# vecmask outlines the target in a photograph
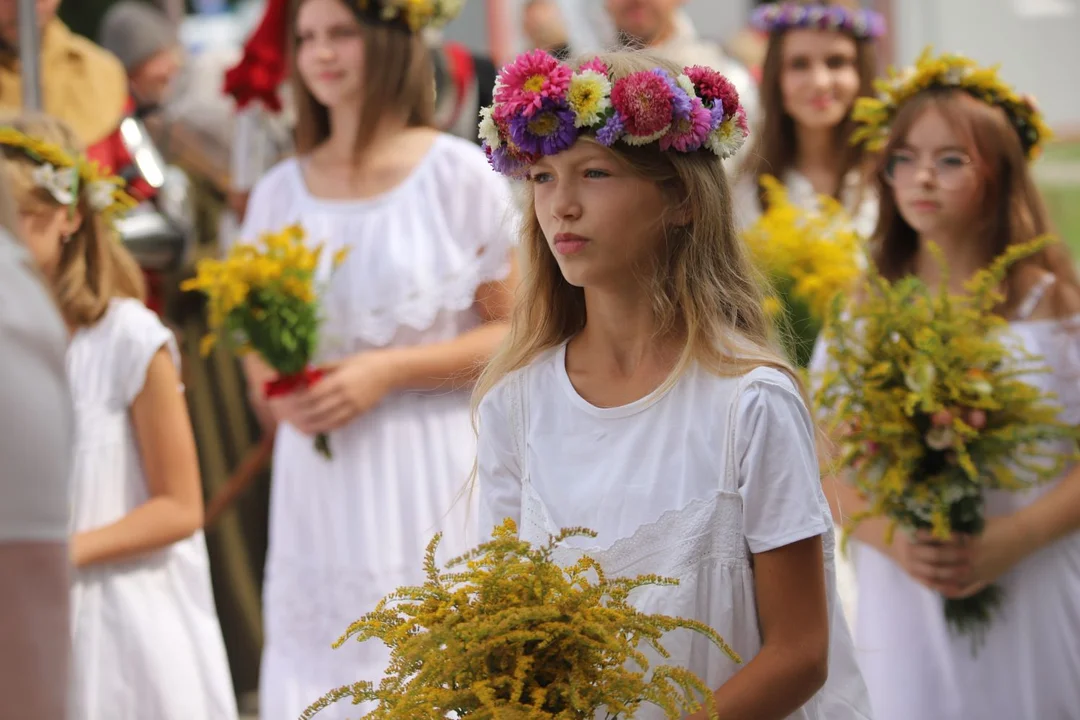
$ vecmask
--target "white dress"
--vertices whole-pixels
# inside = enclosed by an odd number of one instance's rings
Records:
[[[263,720],[294,720],[308,705],[333,688],[363,680],[380,681],[389,655],[378,641],[330,647],[351,625],[397,587],[422,582],[422,551],[436,531],[444,530],[444,559],[472,546],[466,490],[476,451],[468,389],[398,392],[329,437],[333,459],[327,462],[313,450],[313,440],[287,425],[279,426],[273,462],[269,539],[264,594],[265,642],[260,682],[260,712]],[[313,242],[325,242],[324,260],[341,247],[351,251],[326,291],[320,360],[339,358],[367,350],[446,342],[482,324],[473,302],[479,285],[508,276],[512,237],[509,187],[473,143],[443,134],[407,179],[390,191],[367,200],[324,200],[307,192],[299,161],[291,158],[274,167],[254,188],[242,236],[246,240],[300,221]],[[319,715],[328,719],[361,717],[364,710],[343,702]]]
[[[986,642],[977,656],[972,656],[970,639],[952,634],[944,621],[942,597],[912,580],[895,562],[868,545],[853,545],[859,592],[856,634],[859,663],[865,675],[876,720],[910,720],[917,717],[941,720],[1072,720],[1080,715],[1080,532],[1075,532],[1025,559],[998,581],[1006,597],[987,634]],[[1080,426],[1080,316],[1066,320],[1013,321],[1008,336],[1025,353],[1043,356],[1054,371],[1049,374],[1033,374],[1028,382],[1056,393],[1064,408],[1061,419]],[[987,516],[1008,515],[1030,504],[1054,487],[1052,483],[1021,493],[995,492],[986,495]],[[1075,450],[1062,442],[1060,452]]]
[[[237,711],[228,662],[212,594],[208,555],[201,530],[189,538],[137,559],[93,566],[72,572],[72,606],[73,660],[69,719],[74,720],[236,720]],[[75,406],[76,428],[71,526],[72,533],[95,529],[117,521],[150,498],[129,410],[143,386],[151,359],[162,348],[167,348],[179,368],[180,359],[173,335],[143,303],[132,299],[113,300],[105,316],[96,325],[76,331],[67,352],[67,367]]]
[[[741,378],[722,378],[693,367],[673,385],[623,407],[597,408],[578,395],[565,371],[565,345],[549,351],[496,386],[481,402],[478,456],[481,529],[487,531],[507,516],[517,520],[522,538],[543,543],[561,527],[583,526],[598,532],[597,539],[575,544],[589,549],[610,576],[632,576],[652,573],[680,580],[679,587],[644,588],[634,593],[632,603],[644,612],[669,614],[701,621],[718,631],[747,663],[761,648],[751,556],[819,535],[824,541],[831,639],[828,684],[790,718],[797,720],[845,720],[869,717],[867,694],[856,664],[850,634],[837,602],[832,524],[818,474],[811,419],[791,380],[775,370],[760,368]],[[671,664],[689,668],[711,688],[720,688],[740,667],[708,643],[681,630],[664,637]],[[657,720],[663,715],[653,706],[644,706],[637,716],[639,720]]]
[[[872,236],[877,222],[879,206],[877,197],[871,188],[864,184],[863,177],[858,171],[852,170],[845,176],[840,195],[841,203],[852,219],[853,226],[860,236],[867,239]],[[750,227],[759,219],[762,213],[756,178],[748,175],[742,175],[736,182],[733,191],[733,200],[736,225],[740,230]],[[817,205],[819,195],[807,177],[795,169],[789,169],[784,173],[783,180],[790,202],[797,207],[811,208]]]

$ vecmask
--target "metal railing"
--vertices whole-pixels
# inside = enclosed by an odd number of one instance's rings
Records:
[[[40,34],[35,0],[19,0],[18,7],[19,49],[22,92],[22,104],[27,111],[40,111],[42,107],[40,73]]]

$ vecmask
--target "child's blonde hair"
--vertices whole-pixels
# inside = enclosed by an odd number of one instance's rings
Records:
[[[666,252],[648,282],[661,336],[674,331],[685,336],[685,344],[669,382],[673,382],[694,361],[720,376],[740,376],[759,366],[771,366],[786,373],[802,388],[797,375],[777,348],[772,325],[763,309],[762,281],[735,229],[729,185],[721,159],[706,151],[686,153],[660,151],[658,143],[635,147],[620,144],[610,149],[642,177],[655,181],[670,199],[670,215],[688,219],[686,223],[662,223]],[[514,307],[508,338],[483,371],[474,390],[474,410],[485,395],[509,373],[530,364],[540,353],[559,345],[581,331],[586,321],[584,291],[564,280],[538,222],[530,188],[520,234],[523,275]],[[617,79],[632,73],[662,67],[677,75],[683,69],[645,52],[616,52],[599,56]]]
[[[57,270],[52,280],[53,289],[62,314],[74,326],[87,326],[96,323],[105,313],[112,297],[129,297],[142,300],[145,296],[145,281],[141,270],[132,256],[122,245],[110,223],[92,209],[85,187],[80,186],[77,208],[82,218],[81,226],[63,245]],[[20,148],[3,146],[7,177],[19,212],[33,215],[54,212],[65,207],[34,181],[33,172],[40,165]],[[84,148],[75,133],[64,122],[43,114],[26,114],[0,119],[1,124],[44,142],[56,145],[72,156],[82,155]]]

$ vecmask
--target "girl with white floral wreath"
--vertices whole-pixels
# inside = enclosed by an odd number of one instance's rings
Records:
[[[468,399],[475,375],[505,334],[513,281],[510,185],[490,169],[475,143],[433,130],[433,66],[422,32],[447,22],[462,3],[391,0],[301,0],[291,19],[298,155],[275,166],[254,186],[240,238],[243,242],[298,222],[312,241],[325,244],[327,265],[335,252],[348,248],[348,258],[335,271],[322,301],[325,314],[317,360],[324,375],[314,386],[267,400],[262,391],[270,370],[250,356],[245,364],[254,405],[277,423],[264,596],[265,641],[260,681],[260,710],[263,720],[293,720],[330,688],[350,683],[357,675],[377,680],[385,669],[387,650],[372,643],[331,647],[361,613],[397,587],[420,583],[423,553],[434,532],[442,530],[447,557],[463,552],[473,543],[468,504],[461,498],[476,453]],[[327,460],[313,449],[312,435],[329,432],[334,458]],[[359,717],[364,706],[324,710],[327,718]]]
[[[69,720],[128,718],[235,720],[237,711],[226,653],[213,599],[208,557],[202,533],[203,502],[197,455],[180,378],[180,357],[173,335],[143,303],[143,275],[116,235],[109,221],[135,203],[122,192],[123,180],[102,175],[80,155],[81,147],[73,132],[59,121],[43,115],[17,117],[0,124],[0,146],[20,213],[22,237],[51,287],[72,336],[67,352],[67,371],[75,408],[76,429],[70,519],[72,651]]]
[[[671,664],[689,669],[713,689],[717,716],[807,720],[867,719],[868,703],[835,587],[833,527],[818,471],[814,429],[796,373],[779,353],[762,307],[761,289],[733,223],[731,195],[722,160],[737,152],[747,133],[745,115],[732,82],[708,67],[678,67],[645,53],[612,53],[570,66],[535,51],[521,57],[501,71],[493,106],[484,112],[481,133],[493,167],[528,182],[521,237],[526,269],[507,341],[484,372],[476,390],[479,436],[477,481],[482,532],[511,517],[525,540],[541,544],[562,528],[589,527],[597,537],[559,550],[559,560],[569,562],[585,548],[611,576],[655,574],[680,583],[636,592],[631,601],[638,609],[694,619],[718,631],[743,659],[741,667],[708,643],[677,631],[663,638]],[[657,708],[644,708],[636,718],[659,718]]]

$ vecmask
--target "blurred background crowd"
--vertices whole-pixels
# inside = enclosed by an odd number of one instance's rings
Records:
[[[150,282],[150,305],[181,338],[184,380],[200,455],[205,494],[210,499],[207,526],[215,595],[240,707],[252,713],[262,647],[260,595],[267,534],[268,470],[272,440],[248,405],[240,368],[225,350],[202,358],[197,348],[206,328],[201,300],[177,289],[199,258],[218,255],[235,237],[253,182],[291,150],[292,114],[286,87],[282,28],[273,28],[271,0],[32,0],[0,0],[0,107],[18,108],[32,95],[45,111],[68,122],[98,156],[120,169],[152,211],[136,215],[121,229]],[[705,64],[722,70],[740,86],[752,117],[766,39],[749,27],[752,0],[469,0],[459,18],[428,39],[437,59],[437,121],[444,130],[475,141],[477,109],[488,103],[497,67],[521,50],[536,47],[561,57],[599,49],[618,39],[649,47],[684,64]],[[878,44],[881,67],[910,63],[926,45],[967,54],[982,62],[1001,63],[1004,79],[1035,94],[1058,138],[1035,169],[1061,236],[1080,254],[1080,98],[1066,74],[1080,63],[1080,1],[1070,0],[864,0],[888,18],[888,35]],[[40,33],[40,61],[34,72],[22,65],[20,6],[34,6]],[[263,51],[263,94],[226,77],[243,59],[246,45]]]

